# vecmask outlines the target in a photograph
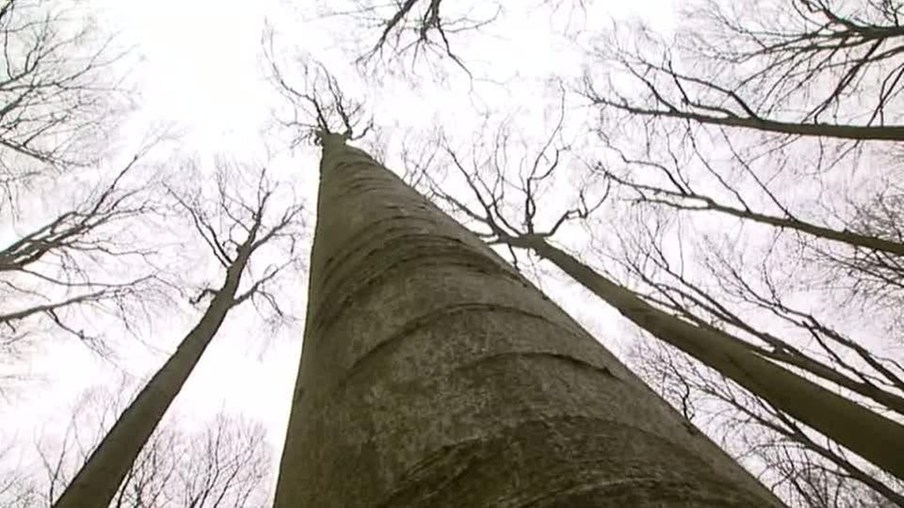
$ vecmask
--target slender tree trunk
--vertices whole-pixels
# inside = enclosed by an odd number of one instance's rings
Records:
[[[243,271],[250,255],[252,239],[240,248],[235,260],[228,270],[223,287],[214,295],[204,315],[198,323],[186,336],[172,355],[156,373],[122,414],[53,506],[57,508],[70,508],[105,507],[109,505],[131,467],[220,327],[228,312],[235,305],[235,297]]]
[[[612,306],[634,323],[665,342],[681,350],[736,382],[775,407],[823,434],[899,478],[904,479],[904,426],[789,371],[754,353],[740,344],[738,339],[712,328],[698,327],[652,306],[627,289],[607,279],[573,257],[537,236],[506,239],[510,245],[531,249],[540,257],[553,263],[574,279]]]
[[[829,366],[798,351],[791,351],[779,349],[780,345],[776,338],[763,334],[758,337],[764,340],[770,339],[769,344],[776,348],[772,350],[747,343],[730,335],[730,340],[737,342],[757,355],[774,360],[783,364],[793,366],[862,396],[883,405],[887,408],[904,416],[904,398],[889,392],[871,383],[854,380]],[[709,329],[716,333],[725,333],[711,325],[696,321],[697,326]]]
[[[318,216],[312,255],[308,310],[303,351],[280,468],[275,507],[617,506],[780,506],[772,494],[658,397],[595,340],[488,247],[363,152],[347,146],[340,136],[324,136]]]

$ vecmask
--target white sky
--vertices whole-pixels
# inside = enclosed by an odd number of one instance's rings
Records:
[[[340,78],[346,71],[329,26],[294,6],[307,2],[216,0],[161,0],[155,1],[89,0],[104,28],[120,33],[120,40],[133,46],[137,62],[132,74],[141,95],[139,107],[115,143],[134,149],[148,131],[164,124],[180,132],[174,153],[209,163],[217,154],[227,154],[238,160],[264,162],[266,145],[276,156],[272,163],[280,174],[297,179],[297,191],[314,204],[317,156],[312,149],[289,153],[283,139],[265,136],[277,100],[262,72],[260,42],[265,19],[276,27],[278,42],[308,51],[326,62]],[[233,315],[224,325],[177,400],[176,407],[183,420],[202,422],[222,408],[247,414],[265,423],[278,458],[300,351],[300,327],[265,346]],[[462,52],[497,77],[518,75],[520,86],[477,85],[478,101],[507,110],[519,105],[535,114],[540,82],[550,74],[577,76],[581,69],[580,53],[565,51],[565,39],[549,44],[549,18],[527,9],[512,13],[490,30],[498,37],[481,39]],[[60,416],[83,390],[102,383],[114,383],[119,373],[72,340],[60,340],[36,354],[29,366],[33,378],[13,400],[0,403],[0,439],[17,438],[27,449],[39,434],[67,424]],[[469,133],[474,118],[465,95],[423,82],[415,93],[405,87],[392,87],[376,93],[372,105],[377,121],[390,135],[393,124],[409,129],[428,129],[438,119],[447,131]],[[157,353],[131,341],[119,354],[125,360],[118,366],[139,380],[154,372],[198,315],[173,316],[147,341],[160,349]],[[589,24],[603,25],[608,16],[647,15],[661,27],[668,27],[673,7],[668,0],[628,2],[595,2],[588,15]],[[612,338],[611,314],[600,314],[600,304],[591,300],[589,305],[574,304],[568,309],[607,342]],[[574,286],[552,282],[546,289],[555,296],[569,293],[576,302]],[[297,294],[305,294],[304,281],[298,280]]]

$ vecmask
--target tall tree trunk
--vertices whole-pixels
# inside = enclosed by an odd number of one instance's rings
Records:
[[[609,280],[565,252],[549,244],[542,237],[528,235],[523,237],[504,239],[510,245],[530,249],[543,259],[550,261],[640,327],[667,343],[679,349],[731,379],[780,410],[795,418],[899,478],[904,479],[904,426],[777,365],[746,348],[735,337],[714,328],[698,327],[652,306],[627,289]]]
[[[224,284],[215,294],[198,324],[189,332],[169,359],[154,375],[119,418],[53,506],[57,508],[70,508],[105,507],[109,505],[140,452],[152,434],[218,330],[229,311],[236,303],[236,294],[242,274],[250,256],[254,233],[240,247],[235,259],[227,271]]]
[[[340,135],[324,135],[317,223],[312,254],[308,310],[302,355],[276,493],[275,507],[468,506],[775,506],[781,503],[729,457],[682,418],[569,317],[483,243],[359,149],[346,146]]]

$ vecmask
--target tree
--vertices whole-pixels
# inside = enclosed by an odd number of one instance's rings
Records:
[[[182,485],[179,490],[182,494],[180,505],[202,508],[208,506],[265,506],[271,465],[270,457],[266,445],[263,427],[229,419],[219,415],[212,426],[207,429],[201,441],[192,442],[189,447],[200,460],[189,461],[187,467],[179,473],[178,482]]]
[[[2,501],[4,506],[12,508],[29,508],[37,504],[36,499],[38,495],[35,489],[29,484],[28,477],[22,471],[16,470],[0,471],[0,501]],[[12,449],[12,446],[5,446],[0,452],[0,460],[6,459]]]
[[[814,434],[780,411],[751,395],[714,371],[707,369],[679,351],[663,344],[640,340],[631,353],[632,365],[640,375],[684,414],[688,420],[702,426],[732,455],[745,457],[748,464],[758,472],[757,476],[791,506],[818,507],[901,506],[904,502],[900,493],[902,484],[879,470],[863,463],[832,441]]]
[[[531,210],[536,204],[530,185],[524,189],[528,205],[522,230],[511,228],[513,222],[500,217],[498,204],[501,194],[486,196],[475,182],[475,177],[459,165],[482,205],[480,211],[468,208],[447,194],[442,194],[447,201],[460,205],[462,211],[480,222],[490,230],[489,241],[530,250],[541,258],[552,263],[613,307],[638,326],[723,374],[788,414],[825,434],[899,477],[904,477],[904,448],[896,449],[896,445],[904,443],[904,427],[795,374],[773,363],[736,338],[704,322],[689,323],[655,307],[630,290],[595,271],[574,257],[546,241],[563,222],[572,216],[586,216],[590,210],[568,211],[548,232],[535,230]],[[532,182],[540,178],[535,165]]]
[[[267,291],[267,285],[297,261],[294,255],[295,236],[292,231],[300,218],[302,206],[290,203],[274,221],[269,217],[275,190],[268,182],[265,171],[261,171],[255,185],[247,195],[235,194],[235,188],[241,180],[241,173],[224,171],[219,174],[215,209],[211,211],[197,198],[185,198],[174,190],[170,193],[192,220],[196,231],[203,238],[211,253],[225,272],[219,289],[206,288],[191,302],[197,304],[209,298],[206,310],[198,322],[184,338],[176,350],[123,412],[54,505],[59,508],[87,506],[105,506],[111,502],[134,462],[231,310],[245,302],[260,301],[281,313],[277,302]],[[243,284],[243,278],[250,277],[252,256],[261,252],[264,247],[283,244],[282,261],[268,265],[251,284]]]
[[[151,183],[141,167],[146,150],[142,150],[130,161],[106,171],[104,152],[96,142],[115,124],[114,112],[126,95],[119,70],[113,65],[124,56],[79,7],[38,0],[3,0],[0,4],[0,51],[3,57],[0,79],[0,215],[6,233],[0,250],[0,346],[3,367],[18,370],[19,361],[47,330],[71,335],[102,355],[110,352],[102,330],[110,316],[135,324],[145,310],[162,301],[159,271],[153,263],[157,248],[132,234],[136,224],[159,213]],[[2,391],[8,388],[7,381],[20,375],[4,373]],[[87,327],[78,319],[82,313],[94,317]],[[65,187],[65,195],[53,196]],[[91,166],[104,169],[99,175]]]
[[[20,236],[0,250],[0,272],[8,299],[15,302],[15,307],[0,313],[0,322],[9,334],[4,342],[11,346],[22,334],[17,331],[22,322],[41,315],[49,317],[57,326],[74,334],[86,342],[92,342],[92,337],[74,330],[60,319],[60,312],[68,306],[123,297],[123,293],[133,293],[156,276],[152,270],[137,277],[120,282],[103,282],[89,267],[104,264],[111,269],[116,263],[129,263],[130,258],[146,259],[154,253],[151,247],[143,246],[125,233],[129,225],[141,218],[160,213],[160,206],[143,187],[153,185],[146,179],[136,182],[128,182],[140,157],[136,155],[108,184],[89,189],[83,201],[49,221]],[[63,297],[57,301],[48,301],[57,293],[63,293]]]
[[[152,221],[165,213],[152,177],[146,176],[139,154],[107,181],[88,186],[68,181],[78,197],[76,203],[60,205],[54,203],[47,206],[63,210],[42,224],[36,224],[11,239],[0,251],[0,344],[4,366],[12,371],[4,381],[14,378],[17,367],[49,335],[59,332],[75,338],[97,354],[110,358],[110,334],[106,331],[111,319],[123,324],[128,332],[137,331],[142,319],[167,302],[165,276],[158,263],[162,249],[159,244],[147,240],[151,232],[159,232]],[[0,391],[10,388],[5,382]],[[138,234],[139,227],[146,235]]]
[[[420,60],[428,60],[432,57],[442,59],[446,57],[461,69],[468,72],[464,62],[453,49],[451,38],[463,32],[474,31],[494,21],[500,14],[501,6],[481,3],[458,6],[459,10],[451,14],[442,0],[405,0],[387,4],[365,0],[356,0],[338,8],[331,4],[326,16],[351,16],[365,31],[372,31],[376,40],[356,59],[357,63],[377,69],[388,63],[390,68],[400,64],[401,60],[410,56],[412,66]]]
[[[405,86],[415,85],[425,77],[448,84],[454,76],[444,65],[450,63],[454,71],[461,71],[467,76],[472,93],[476,81],[491,82],[497,77],[491,75],[493,62],[483,57],[498,39],[499,33],[493,33],[494,27],[504,25],[525,12],[551,19],[562,11],[568,11],[568,17],[587,17],[588,0],[532,0],[524,4],[507,4],[495,1],[396,0],[388,3],[371,0],[348,0],[336,2],[324,2],[325,7],[320,10],[321,19],[328,20],[333,19],[344,24],[351,22],[357,27],[355,35],[345,40],[340,39],[342,45],[351,47],[351,57],[363,75],[373,78],[381,78],[386,75],[405,77]],[[472,45],[485,32],[492,35]]]
[[[187,430],[184,419],[168,417],[154,433],[135,461],[109,506],[119,508],[162,508],[170,506],[202,507],[229,506],[243,507],[264,506],[267,497],[266,482],[270,468],[270,451],[266,445],[264,429],[258,424],[224,413],[220,413],[194,430]],[[64,432],[59,437],[45,432],[37,446],[42,462],[37,472],[27,465],[14,470],[4,471],[0,485],[10,484],[10,489],[0,489],[0,502],[3,506],[30,507],[50,505],[107,430],[126,404],[129,384],[124,383],[117,389],[95,387],[84,392],[73,409]]]
[[[661,240],[662,235],[637,224],[639,238],[630,239],[623,262],[624,270],[644,288],[645,297],[667,311],[700,326],[717,327],[744,339],[738,342],[757,354],[783,365],[837,390],[852,401],[897,420],[902,413],[899,365],[893,358],[885,357],[862,329],[847,333],[843,328],[843,318],[832,323],[833,316],[822,309],[808,309],[806,300],[795,298],[793,286],[782,283],[781,266],[793,267],[799,278],[804,272],[799,261],[779,245],[772,245],[773,253],[761,258],[764,266],[749,267],[749,262],[758,252],[749,250],[749,256],[737,257],[724,253],[735,249],[710,241],[704,243],[702,273],[697,274],[691,262],[678,262],[676,252],[695,251],[693,247],[670,248],[674,243]],[[864,463],[840,447],[838,443],[815,434],[773,406],[740,395],[717,376],[701,375],[701,369],[687,368],[687,362],[666,362],[681,368],[665,369],[670,378],[662,382],[692,387],[686,396],[692,400],[700,393],[706,400],[718,400],[722,416],[736,413],[733,420],[751,422],[765,429],[751,443],[766,441],[767,445],[751,444],[752,452],[767,449],[777,450],[783,443],[787,449],[773,453],[769,459],[782,476],[796,477],[795,468],[807,479],[814,463],[825,475],[834,476],[834,484],[841,485],[856,479],[897,505],[903,505],[902,483]],[[643,355],[648,370],[663,370],[648,364],[666,355]],[[830,280],[835,290],[844,288],[839,277]],[[837,506],[861,506],[841,503]],[[669,210],[653,210],[662,214]],[[857,281],[856,272],[850,279]]]
[[[596,60],[609,62],[608,72],[630,80],[606,79],[598,81],[588,73],[583,93],[595,104],[608,110],[654,118],[688,120],[710,125],[750,129],[784,135],[823,137],[857,140],[900,141],[904,136],[899,116],[901,66],[903,30],[899,21],[901,6],[894,2],[838,2],[827,0],[804,0],[794,3],[760,4],[756,7],[706,0],[687,5],[672,45],[646,29],[631,31],[639,39],[632,44],[609,37],[595,47]]]
[[[4,64],[0,72],[0,180],[9,208],[3,207],[4,214],[15,208],[16,197],[23,187],[49,171],[59,171],[97,161],[99,152],[93,150],[93,142],[112,125],[112,113],[123,90],[119,72],[112,66],[124,55],[116,50],[111,38],[103,36],[97,26],[75,9],[70,11],[41,0],[4,0],[0,6],[0,48],[4,56]]]
[[[901,262],[904,251],[898,229],[891,226],[900,212],[899,155],[893,142],[900,140],[901,25],[899,3],[804,0],[799,2],[742,4],[707,1],[688,3],[673,36],[662,37],[643,26],[619,27],[599,39],[591,57],[604,72],[588,71],[579,90],[601,115],[597,129],[602,147],[592,169],[614,187],[614,194],[657,224],[631,224],[637,230],[619,262],[651,303],[693,324],[729,332],[755,353],[809,377],[865,407],[900,421],[903,386],[901,363],[890,350],[900,341]],[[900,504],[900,485],[838,448],[786,416],[743,403],[732,407],[791,439],[832,464],[842,479],[852,474]],[[710,377],[704,385],[708,393],[718,393],[721,380]]]
[[[318,214],[312,254],[306,330],[276,494],[275,506],[428,506],[524,504],[562,505],[631,504],[719,504],[723,506],[767,506],[779,504],[765,489],[698,432],[690,432],[681,419],[608,352],[483,243],[361,150],[348,145],[356,119],[345,114],[357,107],[328,89],[287,90],[296,106],[306,107],[322,154]]]
[[[726,381],[732,380],[756,395],[724,398],[729,402],[756,400],[742,409],[748,412],[763,406],[779,418],[755,421],[773,430],[780,428],[797,443],[839,466],[839,474],[859,479],[885,497],[900,502],[904,498],[882,480],[835,451],[838,444],[853,447],[845,437],[826,432],[847,417],[848,435],[879,454],[886,452],[873,443],[894,443],[901,426],[881,415],[901,414],[903,400],[896,390],[895,366],[811,315],[788,306],[773,290],[751,297],[750,303],[770,308],[777,315],[812,334],[831,360],[827,361],[779,333],[775,334],[730,308],[741,294],[734,292],[732,300],[722,300],[691,279],[694,272],[681,253],[692,250],[672,240],[667,244],[644,242],[658,236],[649,216],[619,225],[611,213],[589,226],[589,222],[606,201],[624,197],[615,178],[597,164],[588,164],[590,182],[573,191],[577,204],[563,213],[554,214],[551,206],[540,206],[550,195],[563,196],[562,191],[554,187],[556,179],[568,179],[568,186],[574,187],[576,176],[562,172],[570,165],[580,165],[580,157],[568,153],[572,144],[561,139],[564,111],[560,104],[557,125],[535,153],[520,154],[509,147],[512,137],[504,125],[485,152],[464,156],[442,141],[440,150],[475,196],[471,203],[444,190],[455,185],[450,181],[430,181],[430,193],[459,213],[483,239],[508,249],[518,267],[518,254],[513,248],[525,249],[556,266],[642,329],[721,374],[707,377],[711,391],[724,393]],[[576,219],[584,223],[584,230],[629,242],[627,253],[605,254],[641,286],[635,289],[552,245],[549,240]],[[807,424],[830,436],[837,443],[825,448],[796,423],[807,417]],[[860,433],[869,420],[880,421],[889,433],[883,440],[875,433]],[[647,371],[675,372],[647,357],[640,363]],[[900,467],[899,451],[884,456],[886,468]],[[723,271],[716,275],[723,285],[737,279],[739,272]],[[844,389],[845,401],[820,384],[828,382]],[[675,157],[673,179],[685,178],[680,159]],[[809,394],[794,402],[795,384]],[[541,216],[551,224],[547,230],[539,226]],[[750,285],[740,278],[736,286],[750,290]],[[664,172],[664,162],[654,168]],[[805,418],[801,413],[816,410]],[[838,410],[839,402],[848,409]],[[716,252],[711,246],[704,252]]]
[[[767,344],[770,350],[762,350],[762,354],[821,377],[900,414],[904,414],[904,398],[899,394],[904,388],[896,363],[892,360],[880,358],[866,347],[816,316],[789,303],[778,288],[777,276],[766,271],[761,274],[763,287],[749,277],[743,267],[713,247],[707,257],[708,271],[719,276],[722,286],[736,299],[767,310],[775,316],[815,337],[829,362],[820,361],[789,345],[788,341],[758,331],[740,316],[719,305],[713,296],[671,268],[662,249],[650,248],[645,258],[672,281],[655,281],[636,265],[628,264],[631,271],[653,286],[664,300],[663,304],[697,322],[705,322],[709,315]],[[883,298],[896,298],[896,282],[904,272],[900,272],[900,252],[904,254],[904,244],[879,233],[870,224],[875,218],[862,219],[841,229],[828,228],[798,218],[776,201],[788,214],[784,216],[773,216],[757,212],[745,202],[737,190],[729,188],[743,204],[739,207],[725,206],[710,196],[697,193],[691,186],[678,189],[652,184],[642,184],[601,169],[601,175],[627,191],[631,202],[682,212],[716,212],[739,219],[797,233],[805,249],[812,249],[818,257],[815,261],[828,265],[839,281],[850,280],[854,287],[868,288]],[[677,186],[685,178],[664,164],[658,167],[669,174]],[[841,358],[848,355],[845,351],[854,353],[856,365]],[[884,209],[877,207],[872,217]],[[839,243],[842,249],[834,248]]]

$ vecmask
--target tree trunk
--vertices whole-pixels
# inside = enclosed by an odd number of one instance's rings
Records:
[[[214,295],[204,315],[195,327],[189,332],[169,359],[154,375],[119,418],[53,506],[59,508],[105,507],[110,504],[125,477],[142,449],[147,442],[223,322],[229,310],[233,307],[242,272],[250,255],[251,238],[240,249],[235,261],[228,269],[223,287]]]
[[[698,327],[652,306],[627,289],[607,279],[573,257],[537,236],[505,240],[511,245],[530,249],[543,259],[550,261],[640,327],[667,343],[681,350],[724,375],[787,414],[795,418],[899,478],[904,479],[904,426],[891,420],[775,364],[745,348],[733,336],[715,329]]]
[[[617,506],[776,506],[781,502],[665,403],[585,331],[484,244],[360,150],[346,146],[341,136],[324,136],[318,216],[312,255],[308,310],[302,355],[276,493],[275,507]]]

